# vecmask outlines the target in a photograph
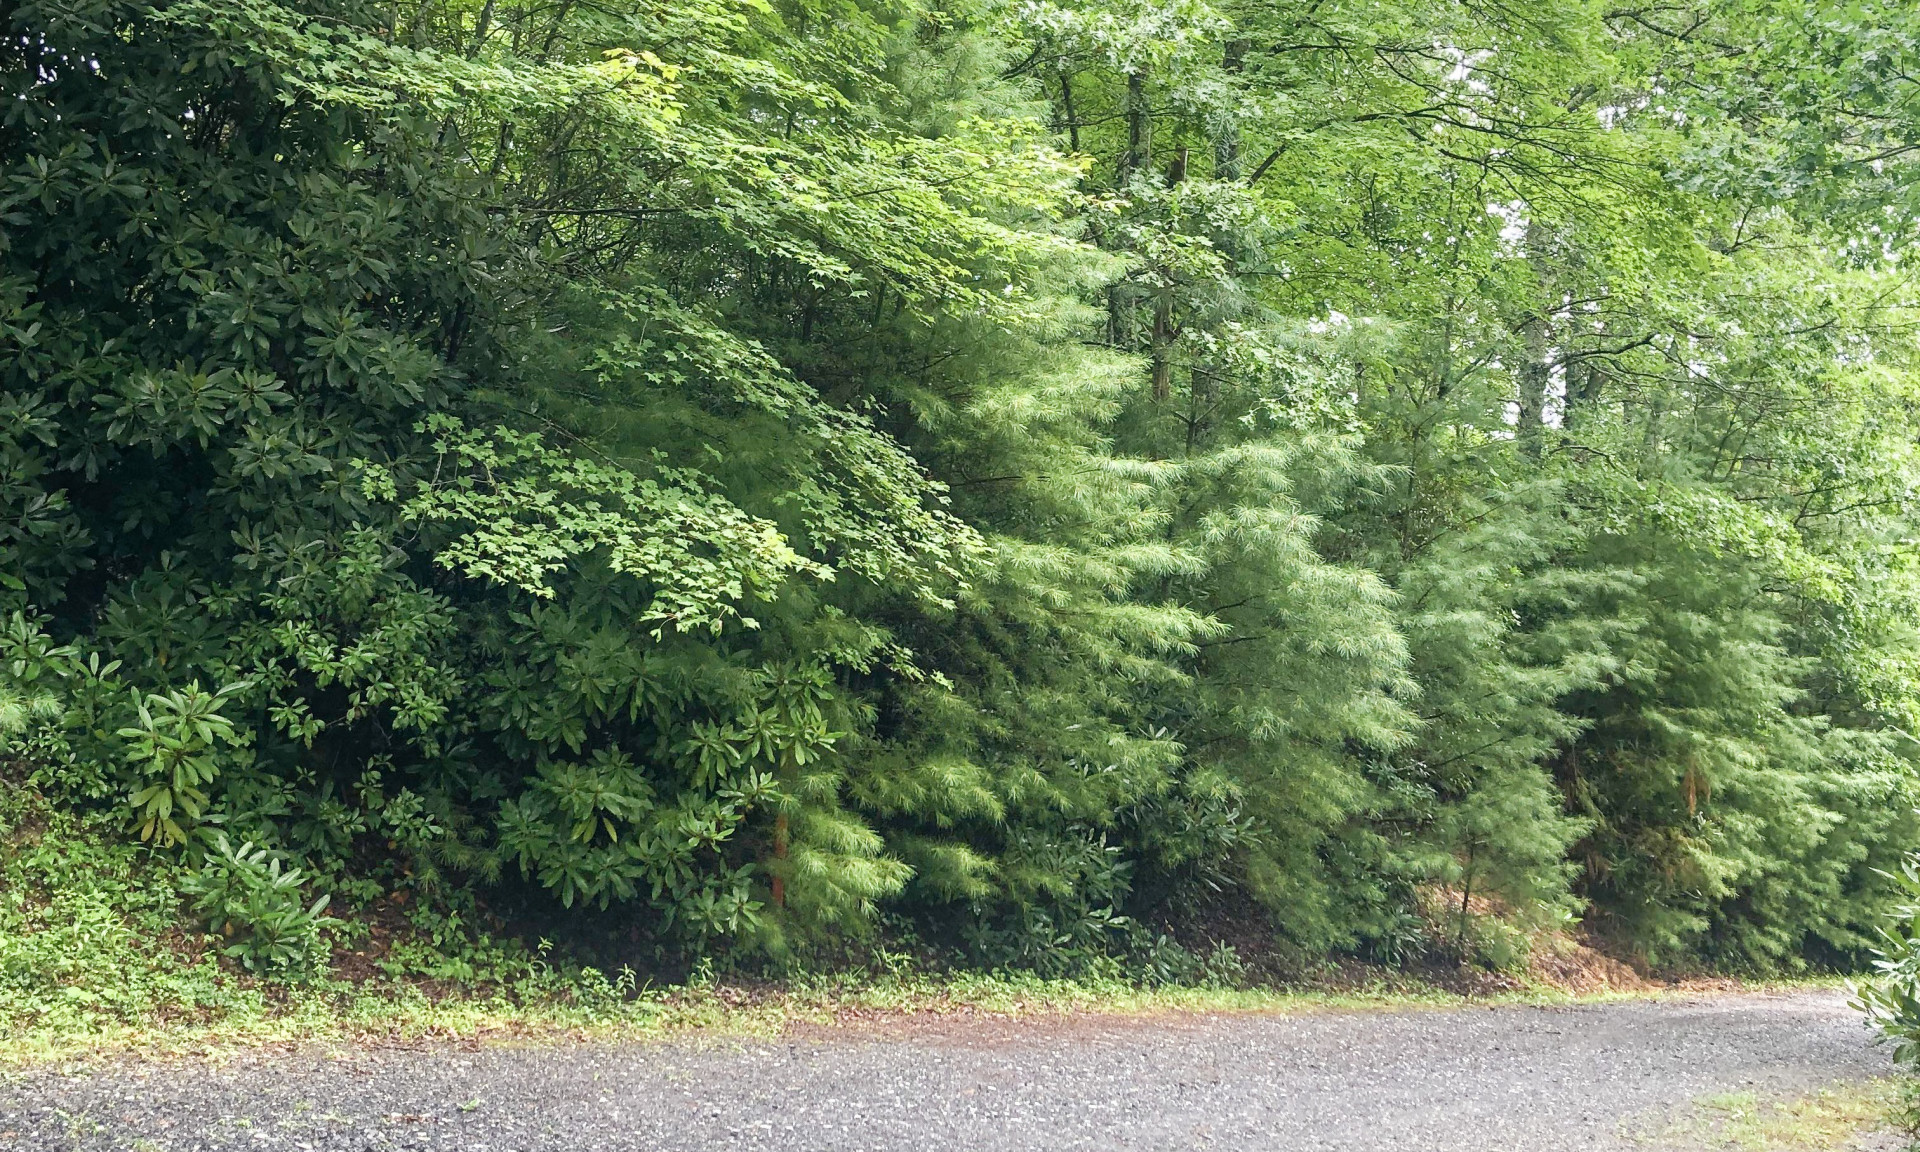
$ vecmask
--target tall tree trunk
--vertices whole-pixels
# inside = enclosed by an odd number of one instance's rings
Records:
[[[1156,293],[1151,338],[1152,391],[1155,401],[1165,401],[1170,397],[1171,385],[1170,347],[1173,339],[1173,329],[1171,320],[1173,288],[1169,285],[1160,288]]]
[[[1236,112],[1225,117],[1214,137],[1214,178],[1223,181],[1238,180],[1242,163],[1240,157],[1241,137],[1238,117]],[[1222,69],[1230,76],[1236,76],[1242,71],[1247,42],[1244,38],[1227,41],[1223,50]]]
[[[1128,138],[1127,148],[1121,155],[1116,176],[1116,186],[1124,191],[1136,172],[1151,162],[1152,142],[1152,123],[1146,97],[1144,75],[1136,71],[1128,74],[1125,110]],[[1133,294],[1116,286],[1108,290],[1108,326],[1110,343],[1117,347],[1127,347],[1135,335],[1131,319],[1136,303]],[[1160,322],[1156,313],[1156,332]]]
[[[1589,359],[1581,362],[1577,372],[1571,366],[1568,371],[1568,393],[1562,423],[1563,429],[1570,431],[1580,422],[1584,420],[1589,411],[1598,406],[1603,396],[1606,380],[1605,368],[1598,360]],[[1575,382],[1577,376],[1578,382],[1577,388]]]
[[[1516,430],[1524,453],[1537,457],[1541,450],[1540,442],[1546,414],[1547,395],[1552,376],[1551,315],[1558,303],[1554,289],[1556,281],[1545,251],[1548,236],[1538,223],[1530,219],[1525,234],[1527,257],[1539,283],[1540,300],[1537,310],[1521,322],[1521,334],[1524,342],[1523,361],[1517,373],[1517,397],[1518,417]]]
[[[1536,315],[1523,322],[1524,359],[1517,374],[1517,399],[1518,415],[1516,429],[1522,448],[1528,455],[1539,456],[1540,440],[1545,421],[1547,392],[1551,379],[1549,338],[1550,330],[1547,318],[1543,315]]]
[[[1144,74],[1132,71],[1128,76],[1125,112],[1128,136],[1128,146],[1121,159],[1117,183],[1123,189],[1135,173],[1151,164],[1152,144],[1152,121],[1144,88]]]

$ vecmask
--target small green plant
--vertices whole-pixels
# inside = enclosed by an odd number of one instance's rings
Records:
[[[234,941],[223,950],[253,972],[298,977],[308,976],[325,967],[329,949],[324,930],[338,922],[324,914],[331,897],[323,895],[307,905],[300,891],[305,875],[297,868],[283,868],[281,857],[248,842],[235,849],[224,834],[219,834],[201,869],[185,879],[181,887],[213,930]]]
[[[1875,975],[1852,985],[1852,1006],[1865,1014],[1872,1027],[1892,1046],[1893,1060],[1908,1074],[1894,1097],[1892,1117],[1909,1136],[1920,1136],[1920,1083],[1913,1075],[1920,1072],[1920,854],[1907,855],[1899,874],[1885,874],[1898,885],[1904,898],[1892,909],[1888,923],[1880,928],[1881,946],[1873,950]]]
[[[247,683],[231,684],[209,694],[196,682],[184,690],[150,694],[136,705],[137,723],[120,729],[118,734],[128,741],[128,757],[142,777],[128,798],[141,840],[169,845],[184,842],[187,834],[179,819],[198,820],[209,798],[205,790],[219,772],[218,746],[242,744],[243,738],[219,709],[227,698],[250,687]]]
[[[1883,945],[1873,950],[1875,975],[1854,985],[1852,1005],[1864,1013],[1883,1039],[1892,1044],[1894,1061],[1910,1069],[1920,1068],[1920,855],[1908,855],[1898,875],[1887,874],[1900,888],[1905,898],[1892,909],[1888,924],[1879,929]]]

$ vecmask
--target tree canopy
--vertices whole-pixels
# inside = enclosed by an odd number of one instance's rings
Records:
[[[1077,0],[21,0],[0,46],[0,734],[66,802],[121,812],[130,836],[216,865],[241,840],[284,855],[336,895],[369,878],[677,949],[787,958],[878,931],[912,932],[979,962],[1058,969],[1156,955],[1158,929],[1209,909],[1257,908],[1282,950],[1394,961],[1434,950],[1505,964],[1535,929],[1576,920],[1645,958],[1770,968],[1857,960],[1914,836],[1920,708],[1920,393],[1909,263],[1920,203],[1920,15],[1907,4],[1681,0],[1663,5]]]

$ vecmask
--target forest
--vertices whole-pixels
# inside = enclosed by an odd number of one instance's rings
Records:
[[[262,972],[324,968],[329,926],[395,891],[451,924],[493,924],[636,965],[806,968],[878,939],[979,969],[1190,973],[1222,939],[1296,967],[1329,960],[1513,967],[1542,933],[1574,932],[1642,965],[1778,974],[1864,965],[1920,833],[1920,289],[1908,272],[1920,222],[1920,9],[1896,0],[1400,0],[7,0],[0,15],[0,780],[178,872],[193,914]]]

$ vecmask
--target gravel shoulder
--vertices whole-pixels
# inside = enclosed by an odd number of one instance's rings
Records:
[[[117,1063],[79,1073],[38,1070],[0,1083],[0,1147],[11,1150],[436,1149],[500,1152],[780,1149],[795,1152],[987,1152],[1020,1149],[1338,1149],[1359,1152],[1644,1149],[1661,1116],[1707,1095],[1745,1092],[1772,1099],[1888,1074],[1892,1068],[1838,991],[1706,996],[1571,1006],[1126,1018],[1077,1016],[1012,1022],[942,1021],[871,1032],[825,1029],[779,1041],[608,1044],[469,1051],[252,1053],[219,1065]]]

